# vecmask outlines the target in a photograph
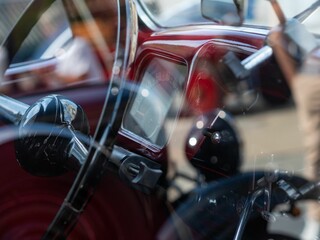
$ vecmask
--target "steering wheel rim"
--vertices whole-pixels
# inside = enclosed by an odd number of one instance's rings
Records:
[[[132,58],[132,49],[135,43],[134,38],[130,39],[132,32],[130,32],[128,26],[136,22],[132,20],[133,2],[130,0],[117,0],[118,11],[117,42],[115,58],[111,79],[106,96],[105,102],[94,138],[98,147],[90,147],[88,156],[77,175],[75,180],[59,210],[44,235],[42,239],[59,239],[68,236],[76,224],[80,214],[81,214],[93,195],[96,187],[105,173],[106,167],[108,164],[108,159],[111,155],[112,147],[117,132],[120,126],[116,121],[118,113],[120,114],[118,110],[124,101],[122,97],[124,93],[124,88],[129,60]],[[106,106],[112,94],[114,84],[118,84],[118,94],[110,117],[110,110],[106,113]],[[106,116],[108,120],[108,126],[102,124]],[[125,37],[121,32],[125,30],[126,32]],[[106,151],[101,151],[102,147]]]

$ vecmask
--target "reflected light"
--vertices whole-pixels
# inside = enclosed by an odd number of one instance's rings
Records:
[[[221,110],[220,110],[218,114],[219,117],[223,119],[226,117],[226,112],[225,112]]]
[[[197,121],[196,126],[198,129],[202,129],[204,126],[204,122],[202,120],[198,120],[200,121]]]
[[[149,95],[149,90],[144,88],[143,90],[142,88],[141,95],[144,97],[148,97]]]
[[[197,143],[197,139],[194,137],[193,137],[189,139],[189,145],[191,146],[195,146]]]
[[[114,94],[114,96],[118,94],[119,92],[119,88],[117,87],[112,87],[111,92],[113,96]]]

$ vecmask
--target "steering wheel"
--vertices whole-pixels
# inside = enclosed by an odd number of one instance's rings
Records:
[[[133,58],[135,43],[132,31],[136,30],[134,15],[133,0],[118,0],[117,4],[118,10],[118,21],[117,30],[118,38],[112,75],[106,95],[104,107],[101,114],[99,123],[94,137],[89,136],[89,124],[85,113],[81,107],[69,99],[59,95],[50,95],[39,100],[30,106],[22,102],[2,94],[0,96],[0,114],[2,118],[18,127],[18,137],[15,141],[17,159],[24,170],[36,176],[57,176],[69,170],[78,172],[74,182],[54,219],[42,239],[57,239],[66,238],[75,226],[80,215],[93,195],[96,187],[105,173],[119,127],[117,120],[122,112],[118,109],[127,101],[123,98],[124,91],[128,91],[125,87],[127,68]],[[109,103],[113,97],[112,109],[108,105],[108,113],[106,107]],[[114,87],[119,88],[115,96]],[[107,118],[107,126],[103,124]]]

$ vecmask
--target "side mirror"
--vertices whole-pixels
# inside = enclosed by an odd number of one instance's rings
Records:
[[[243,15],[242,11],[243,7],[243,1],[241,0],[202,0],[201,3],[201,10],[203,17],[223,25],[238,26],[242,25],[243,19]]]

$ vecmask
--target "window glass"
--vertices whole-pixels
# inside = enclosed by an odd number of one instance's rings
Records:
[[[210,21],[202,17],[201,10],[201,0],[177,0],[173,2],[170,0],[164,0],[160,1],[156,0],[140,0],[140,1],[147,13],[158,25],[166,27],[172,27],[186,25],[194,23],[208,22]],[[278,21],[273,11],[269,2],[264,0],[245,0],[246,7],[245,12],[245,16],[244,24],[267,26],[274,26]],[[286,17],[292,17],[300,12],[311,3],[315,2],[316,0],[296,1],[293,5],[291,1],[279,0]],[[170,7],[166,6],[170,5]]]
[[[167,27],[171,27],[183,25],[190,24],[197,22],[208,22],[208,20],[202,17],[201,13],[200,4],[201,0],[178,0],[174,1],[166,0],[161,1],[153,0],[141,0],[141,3],[144,7],[146,11],[157,24]]]
[[[100,7],[100,2],[92,5],[86,5],[86,2],[78,1],[68,1],[56,0],[51,4],[39,9],[34,5],[30,5],[31,10],[25,11],[23,17],[33,16],[33,11],[37,11],[39,18],[32,28],[26,34],[16,31],[16,35],[9,36],[24,40],[18,49],[11,50],[12,55],[15,54],[10,62],[9,68],[6,72],[6,77],[2,80],[0,88],[1,92],[13,96],[31,94],[35,91],[37,92],[50,91],[78,86],[95,85],[106,84],[110,78],[111,69],[113,64],[114,55],[117,38],[117,10],[117,5],[113,2],[103,3]],[[13,24],[11,28],[24,26],[18,22],[20,25]],[[74,10],[74,16],[70,13]],[[70,3],[70,5],[65,5],[65,3]],[[7,35],[12,32],[8,31]]]
[[[307,28],[310,31],[316,34],[320,35],[320,30],[319,26],[320,18],[320,10],[318,7],[310,16],[304,20],[304,24]]]
[[[18,63],[35,60],[42,59],[47,59],[55,56],[61,49],[70,40],[72,35],[67,18],[63,5],[61,1],[55,1],[51,6],[41,17],[37,23],[24,41],[14,58],[12,63]]]
[[[29,4],[30,0],[0,0],[0,30],[1,28],[0,35],[0,42],[1,44],[21,15],[23,11],[27,6]]]

